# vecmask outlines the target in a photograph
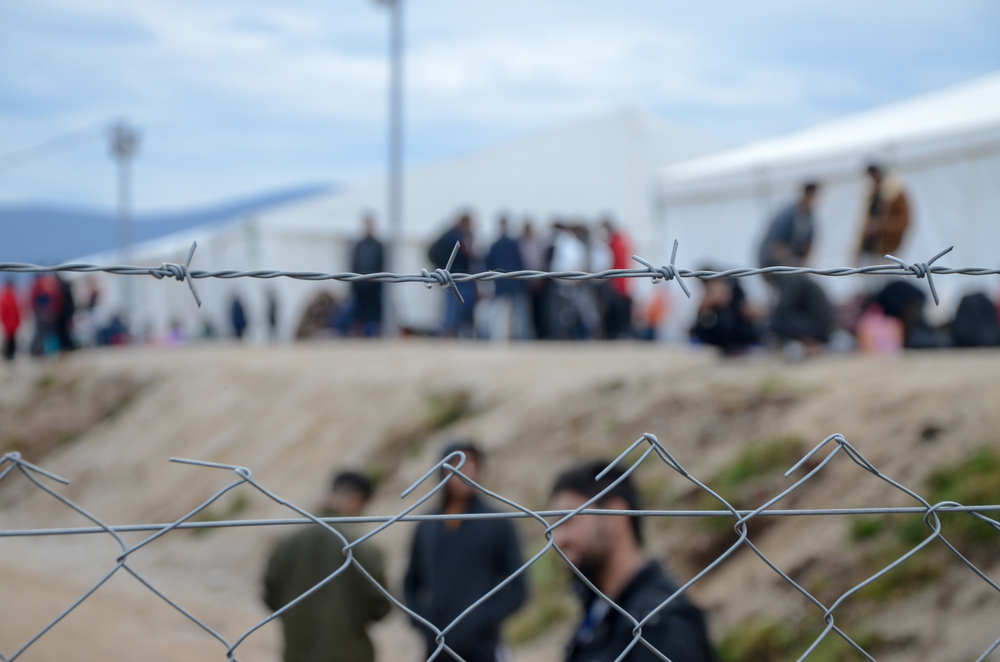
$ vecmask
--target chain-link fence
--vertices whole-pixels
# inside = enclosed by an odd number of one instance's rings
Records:
[[[786,477],[798,472],[804,474],[782,492],[753,509],[737,509],[711,486],[694,477],[653,434],[644,434],[605,469],[605,474],[620,465],[624,470],[611,484],[573,510],[532,510],[475,482],[459,471],[467,459],[461,451],[446,456],[404,492],[403,497],[423,489],[425,493],[396,515],[363,517],[317,517],[266,488],[244,467],[175,458],[171,461],[235,473],[235,478],[195,508],[170,523],[111,526],[69,499],[50,484],[68,481],[22,459],[18,453],[9,453],[0,460],[0,482],[16,471],[37,487],[94,524],[88,527],[0,531],[0,537],[58,536],[102,534],[112,537],[119,548],[101,579],[26,642],[2,642],[1,660],[13,662],[117,573],[127,574],[217,640],[227,659],[237,660],[241,644],[257,630],[288,611],[352,566],[398,609],[433,633],[436,648],[427,659],[437,659],[445,651],[460,661],[463,657],[449,646],[449,632],[548,553],[554,552],[584,586],[631,624],[632,640],[617,653],[617,660],[627,660],[634,647],[642,647],[661,660],[671,660],[642,634],[657,623],[657,616],[737,552],[747,548],[780,578],[817,608],[811,614],[822,630],[804,650],[794,652],[802,660],[807,659],[825,638],[840,638],[865,659],[875,660],[860,642],[852,638],[837,624],[838,609],[855,594],[913,558],[917,553],[931,545],[940,545],[997,593],[999,586],[942,534],[941,513],[958,513],[1000,533],[1000,523],[990,516],[1000,511],[1000,504],[963,504],[951,501],[933,503],[881,472],[838,433],[822,441],[786,473]],[[343,548],[344,562],[323,580],[235,638],[227,638],[177,602],[128,563],[134,553],[174,530],[256,526],[276,526],[311,523],[326,530]],[[432,624],[379,583],[357,559],[353,550],[400,521],[504,519],[523,518],[535,523],[547,542],[525,563],[447,624]],[[737,540],[669,596],[646,613],[630,613],[596,586],[593,575],[580,570],[556,543],[556,532],[574,517],[625,515],[658,518],[710,517],[731,520]],[[920,515],[926,528],[921,540],[832,600],[822,601],[762,552],[748,531],[752,521],[758,518],[876,516],[901,514]],[[910,507],[780,509],[783,500],[819,475],[837,458],[851,461],[913,502]],[[662,470],[675,472],[718,505],[715,509],[691,510],[610,510],[600,508],[605,496],[643,464],[660,462]],[[217,521],[192,521],[230,490],[251,488],[291,511],[298,517],[286,519]],[[498,508],[497,512],[446,515],[414,513],[452,482],[460,480]],[[378,524],[372,531],[351,541],[337,527],[360,522]],[[128,545],[121,535],[127,532],[147,532],[151,535],[136,544]],[[985,661],[1000,645],[1000,624],[995,639],[976,660]]]

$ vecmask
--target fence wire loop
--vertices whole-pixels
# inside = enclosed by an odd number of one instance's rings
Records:
[[[428,273],[427,269],[422,269],[421,273],[424,278],[434,278],[441,286],[449,289],[455,296],[460,304],[464,306],[464,300],[450,271],[461,245],[460,241],[457,240],[446,265],[443,269],[439,268],[432,273]],[[424,285],[430,290],[432,284],[428,282]]]
[[[679,242],[675,239],[673,246],[669,265],[654,268],[651,263],[633,254],[632,259],[643,265],[652,273],[656,274],[651,281],[655,284],[662,280],[667,281],[676,280],[678,284],[687,297],[691,299],[691,294],[682,279],[682,275],[675,266],[676,255],[679,247]]]
[[[938,253],[927,262],[922,262],[909,264],[900,259],[888,254],[884,256],[887,259],[899,264],[901,268],[905,269],[913,274],[916,278],[920,279],[926,277],[928,282],[929,287],[936,305],[939,305],[939,298],[933,281],[931,267],[935,261],[953,250],[954,246],[951,246]]]
[[[200,308],[202,303],[200,298],[194,286],[189,267],[194,253],[197,246],[197,242],[193,241],[184,264],[178,264],[165,262],[161,264],[160,269],[151,269],[149,273],[159,280],[165,277],[171,277],[181,282],[186,281],[198,307]]]

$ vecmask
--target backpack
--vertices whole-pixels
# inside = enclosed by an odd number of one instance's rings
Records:
[[[952,325],[952,335],[957,346],[971,347],[994,346],[1000,346],[1000,325],[997,308],[985,294],[980,292],[962,297]]]

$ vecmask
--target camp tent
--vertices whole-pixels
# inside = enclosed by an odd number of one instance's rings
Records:
[[[956,249],[939,262],[946,265],[1000,267],[1000,72],[971,82],[750,145],[665,167],[661,172],[657,194],[664,209],[666,238],[680,240],[678,266],[693,268],[708,263],[721,267],[756,266],[757,248],[770,218],[783,206],[791,202],[803,180],[816,179],[824,186],[817,210],[818,232],[812,258],[812,267],[853,266],[866,185],[864,164],[875,159],[902,174],[911,205],[911,226],[897,257],[913,262],[926,260],[952,244]],[[927,309],[932,318],[944,319],[952,313],[962,293],[974,290],[995,291],[996,279],[948,276],[935,278],[943,305]],[[694,314],[695,302],[682,302],[670,324],[671,336],[682,337]],[[856,277],[824,279],[822,283],[836,299],[862,288]],[[759,280],[747,285],[758,297],[766,294]]]
[[[477,216],[477,239],[482,249],[495,237],[495,218],[500,212],[510,214],[516,228],[524,218],[533,218],[540,227],[555,216],[596,220],[607,213],[631,231],[637,253],[658,262],[664,238],[657,234],[654,183],[661,166],[707,154],[726,146],[721,141],[684,127],[628,110],[518,138],[465,156],[408,168],[405,180],[402,247],[395,270],[413,273],[431,267],[426,258],[426,247],[448,226],[457,209],[471,209]],[[192,269],[270,269],[335,272],[348,270],[350,248],[359,236],[361,214],[373,211],[384,234],[385,182],[380,176],[345,184],[334,193],[313,196],[256,213],[229,224],[187,232],[135,247],[135,259],[144,263],[182,262],[193,239],[199,242]],[[207,319],[219,330],[228,329],[228,309],[233,296],[240,295],[250,317],[252,337],[263,338],[268,291],[279,301],[280,337],[289,338],[308,301],[324,288],[345,297],[349,287],[340,283],[311,283],[277,279],[263,283],[240,280],[196,283],[206,305],[198,312],[185,286],[149,280],[135,285],[133,319],[159,333],[175,320],[191,333]],[[439,318],[440,287],[429,291],[418,283],[391,286],[401,323],[420,329],[434,328]],[[104,278],[107,307],[114,308],[120,288]]]

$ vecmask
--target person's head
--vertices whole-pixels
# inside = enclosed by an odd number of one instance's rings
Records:
[[[498,218],[498,235],[501,237],[508,235],[508,219],[505,214],[501,214]]]
[[[811,210],[819,191],[819,183],[815,181],[807,181],[802,187],[800,201],[800,205],[807,210]]]
[[[880,164],[871,161],[866,168],[866,173],[873,182],[877,185],[880,183],[883,177],[884,169]]]
[[[459,230],[464,233],[468,233],[472,231],[473,221],[472,214],[467,211],[461,211],[458,215],[455,226]]]
[[[607,214],[603,216],[600,225],[601,227],[608,236],[612,235],[615,230],[615,223],[611,215]]]
[[[465,456],[465,461],[460,471],[464,475],[473,481],[478,482],[481,474],[484,458],[482,452],[472,439],[461,439],[448,444],[442,453],[442,459],[458,452],[462,452]],[[473,496],[475,490],[457,477],[453,477],[446,485],[444,489],[446,498],[462,501],[468,500]],[[454,466],[459,465],[459,458],[455,458],[449,462]],[[443,469],[443,476],[451,472]]]
[[[374,237],[376,226],[376,222],[374,214],[370,212],[366,212],[363,217],[362,224],[363,232],[365,237]]]
[[[522,231],[522,236],[528,239],[533,238],[535,234],[533,221],[530,217],[526,217],[523,222]]]
[[[340,471],[335,473],[331,481],[330,487],[325,506],[330,509],[348,516],[360,516],[374,492],[373,484],[363,475],[355,471]]]
[[[595,581],[603,572],[608,562],[623,548],[633,551],[642,545],[642,519],[637,516],[577,515],[554,529],[554,541],[573,564],[591,581]],[[589,508],[616,510],[639,510],[641,503],[630,477],[611,487],[623,474],[625,470],[616,466],[598,480],[597,476],[610,464],[604,459],[586,462],[563,472],[556,479],[551,492],[550,503],[555,510],[574,510],[604,491],[609,490]]]

